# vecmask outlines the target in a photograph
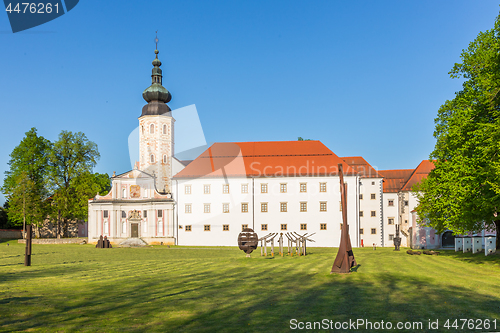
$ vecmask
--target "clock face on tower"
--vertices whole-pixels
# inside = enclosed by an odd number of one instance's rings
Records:
[[[138,185],[131,185],[130,188],[130,197],[133,198],[140,198],[140,186]]]

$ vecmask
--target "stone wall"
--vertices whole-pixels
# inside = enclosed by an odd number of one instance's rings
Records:
[[[22,230],[12,229],[0,229],[0,239],[18,239],[22,238]]]
[[[85,238],[63,238],[59,239],[53,238],[45,238],[35,239],[36,238],[32,239],[32,244],[79,244],[83,242],[84,240],[86,243],[87,239]],[[25,244],[27,240],[23,239],[19,239],[17,243],[21,243]]]

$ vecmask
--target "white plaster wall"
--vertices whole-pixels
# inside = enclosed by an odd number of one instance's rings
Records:
[[[278,177],[276,178],[242,178],[178,180],[174,187],[174,197],[178,202],[178,224],[183,227],[178,229],[179,234],[178,239],[179,245],[206,245],[237,246],[237,235],[241,232],[242,224],[246,224],[256,232],[261,237],[272,232],[281,232],[281,224],[287,224],[287,232],[295,231],[301,234],[308,233],[316,233],[312,238],[316,241],[308,246],[323,246],[330,247],[339,245],[340,237],[340,225],[342,218],[340,208],[339,177]],[[356,177],[346,177],[345,180],[348,185],[348,215],[350,230],[351,242],[354,247],[358,243],[357,222],[357,208]],[[222,213],[222,203],[230,203],[230,213]],[[227,182],[230,188],[230,194],[222,194],[222,185]],[[327,212],[320,212],[320,201],[327,201]],[[248,203],[249,210],[246,214],[241,212],[241,202]],[[327,192],[319,192],[319,185],[322,181],[327,184]],[[261,212],[261,202],[268,202],[268,213]],[[204,184],[211,185],[211,194],[203,194]],[[211,204],[211,213],[203,213],[204,203]],[[268,183],[268,193],[261,193],[261,183]],[[287,193],[280,193],[280,183],[287,183]],[[287,202],[287,212],[280,212],[280,202]],[[300,212],[300,202],[307,202],[307,212]],[[307,183],[307,192],[300,193],[300,183]],[[241,184],[248,184],[248,194],[241,193]],[[185,213],[185,204],[192,204],[192,213]],[[191,185],[191,194],[185,194],[185,185]],[[253,215],[252,194],[252,187],[254,187],[254,194],[255,210]],[[300,231],[300,223],[307,223],[307,230]],[[327,230],[320,230],[320,223],[327,223]],[[268,231],[261,231],[261,224],[268,224]],[[204,231],[204,224],[210,224],[211,231]],[[229,224],[229,231],[222,230],[224,224]],[[185,225],[191,225],[192,231],[185,231]]]
[[[362,178],[360,181],[360,194],[363,194],[363,199],[359,200],[360,211],[363,211],[363,217],[360,217],[360,226],[363,230],[363,234],[359,236],[363,241],[365,247],[372,246],[374,242],[378,246],[382,246],[382,228],[381,219],[383,219],[382,204],[383,198],[381,194],[382,178]],[[377,229],[375,234],[371,234],[371,228]],[[371,216],[371,211],[375,211],[376,217]],[[375,194],[375,199],[371,199],[371,194]]]
[[[384,221],[384,238],[385,242],[384,247],[390,247],[394,246],[393,240],[389,240],[389,235],[393,235],[395,238],[396,234],[395,226],[399,219],[398,206],[398,197],[397,193],[384,193],[383,196]],[[394,220],[394,224],[390,225],[388,222],[389,218],[391,218]],[[393,200],[394,204],[393,206],[389,206],[389,200]],[[401,232],[399,237],[402,237]]]

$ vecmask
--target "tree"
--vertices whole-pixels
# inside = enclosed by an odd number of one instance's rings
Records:
[[[0,207],[0,228],[5,228],[9,227],[9,222],[8,218],[7,211],[5,208],[6,204],[7,206],[8,204],[7,200],[4,204],[4,207]]]
[[[25,136],[18,146],[16,146],[10,155],[9,170],[5,172],[5,177],[3,185],[1,189],[9,203],[9,208],[7,211],[10,222],[15,225],[19,225],[24,223],[33,224],[37,233],[39,227],[43,222],[47,212],[47,193],[46,188],[47,164],[48,158],[51,148],[51,143],[40,135],[38,137],[36,128],[31,128]]]
[[[50,183],[52,191],[52,216],[56,219],[57,225],[57,237],[60,238],[61,234],[61,222],[63,222],[64,231],[63,234],[67,236],[69,220],[78,219],[84,219],[87,215],[87,209],[89,192],[83,189],[84,184],[89,184],[88,180],[92,178],[92,170],[100,156],[96,144],[88,139],[82,132],[74,133],[67,131],[62,131],[59,136],[58,140],[54,143],[49,158]],[[90,190],[94,191],[96,189],[91,187]]]
[[[497,249],[500,248],[500,119],[500,16],[498,16],[493,29],[479,33],[477,37],[461,55],[462,62],[455,64],[449,74],[453,78],[464,77],[463,89],[457,93],[453,100],[445,102],[438,111],[434,136],[437,141],[430,158],[435,160],[435,169],[419,184],[414,189],[420,203],[416,210],[425,225],[433,227],[440,233],[449,228],[456,234],[480,231],[486,227],[497,228]]]

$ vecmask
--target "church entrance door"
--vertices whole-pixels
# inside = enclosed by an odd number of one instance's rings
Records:
[[[133,238],[137,238],[139,237],[138,232],[138,223],[131,223],[131,237]]]

